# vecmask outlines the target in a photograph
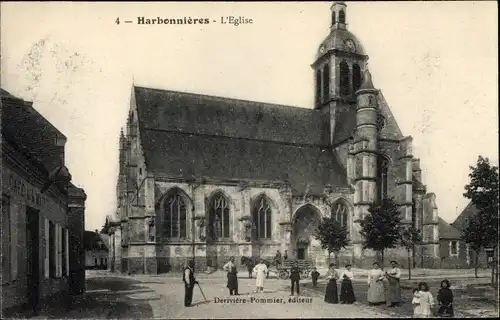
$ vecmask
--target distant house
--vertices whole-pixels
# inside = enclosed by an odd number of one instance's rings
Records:
[[[85,231],[84,237],[85,249],[85,269],[108,269],[109,243],[109,235],[100,233],[96,229],[95,232],[89,231]]]
[[[466,225],[467,219],[474,216],[479,212],[471,201],[464,209],[454,222],[450,225],[454,228],[460,232],[464,229]],[[468,245],[464,244],[464,255],[460,257],[465,265],[470,268],[474,267],[475,259],[475,253]],[[488,268],[488,261],[492,259],[494,253],[492,249],[487,249],[481,251],[479,255],[479,264],[481,268]]]
[[[466,245],[460,238],[461,232],[445,221],[441,218],[439,218],[439,228],[440,248],[441,268],[468,268],[469,266],[466,256],[467,254],[466,249]]]

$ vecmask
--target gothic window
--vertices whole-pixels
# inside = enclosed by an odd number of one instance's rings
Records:
[[[334,219],[342,226],[347,228],[347,230],[349,230],[348,223],[348,215],[349,211],[345,203],[341,201],[339,201],[334,204],[332,208],[331,214]]]
[[[212,198],[210,206],[209,221],[209,226],[210,239],[215,240],[225,238],[229,238],[230,235],[229,206],[227,199],[220,193]]]
[[[254,223],[256,228],[255,233],[256,231],[256,239],[271,239],[272,224],[271,219],[272,210],[270,204],[268,200],[265,196],[262,196],[256,203],[252,214]]]
[[[379,155],[378,162],[378,198],[380,202],[383,199],[387,198],[388,194],[388,171],[389,165],[388,160],[384,157]]]
[[[164,230],[166,238],[186,238],[187,234],[187,208],[186,203],[183,197],[179,193],[175,193],[167,198],[165,202],[164,215]]]
[[[329,92],[330,90],[330,73],[329,64],[326,64],[323,69],[323,99],[325,102],[328,101],[328,100],[330,96]]]
[[[334,11],[332,11],[332,24],[333,26],[336,22],[336,12]]]
[[[350,79],[349,81],[350,76],[350,72],[348,64],[344,61],[340,63],[340,81],[339,85],[340,95],[342,96],[346,96],[350,94],[350,84],[349,86]]]
[[[361,85],[361,70],[359,65],[358,64],[354,64],[353,67],[353,72],[352,76],[353,80],[353,87],[355,93],[360,87]]]
[[[318,104],[321,100],[321,70],[317,70],[316,73],[316,101]]]
[[[340,10],[339,13],[339,23],[341,23],[345,24],[346,20],[345,18],[346,18],[344,10]]]

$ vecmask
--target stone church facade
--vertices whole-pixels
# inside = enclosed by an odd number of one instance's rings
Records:
[[[386,197],[392,197],[399,203],[404,223],[413,225],[422,230],[424,243],[415,250],[415,260],[420,267],[434,267],[439,261],[439,236],[437,207],[434,194],[427,192],[421,180],[421,168],[412,151],[412,138],[402,134],[381,91],[374,87],[367,65],[368,57],[360,41],[347,30],[347,6],[342,2],[335,2],[331,8],[331,31],[318,48],[316,61],[311,65],[315,76],[315,105],[310,109],[134,86],[126,129],[120,136],[120,166],[117,187],[118,203],[117,214],[107,218],[112,246],[110,253],[111,269],[131,273],[160,273],[181,268],[189,258],[195,257],[197,267],[221,267],[230,256],[272,259],[277,250],[286,251],[292,258],[307,259],[319,266],[327,263],[327,254],[312,234],[323,217],[334,217],[349,230],[350,245],[339,253],[339,261],[362,267],[370,266],[376,258],[374,252],[362,249],[359,219],[368,214],[368,204]],[[386,251],[386,261],[393,259],[406,266],[406,252],[395,249]]]

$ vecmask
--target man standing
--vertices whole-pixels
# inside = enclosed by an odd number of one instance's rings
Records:
[[[235,259],[234,257],[230,257],[229,261],[223,266],[223,271],[224,269],[227,273],[227,287],[229,290],[230,295],[238,295],[238,288],[237,269],[235,263],[234,264]]]
[[[278,270],[279,270],[280,267],[282,263],[282,256],[280,250],[277,250],[277,252],[275,256],[275,263]]]
[[[283,259],[286,260],[288,259],[288,254],[286,249],[284,252],[284,254]]]
[[[194,286],[198,283],[195,278],[194,273],[194,261],[190,260],[187,266],[184,270],[183,277],[183,281],[185,284],[185,294],[184,303],[185,307],[190,307],[192,302]]]
[[[296,261],[294,261],[290,271],[291,287],[291,296],[295,295],[294,294],[294,287],[296,287],[296,292],[298,297],[300,294],[300,290],[299,286],[300,278],[300,270],[298,266],[298,262]]]

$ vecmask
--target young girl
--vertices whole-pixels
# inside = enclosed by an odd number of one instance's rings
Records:
[[[418,317],[418,316],[420,313],[420,297],[419,290],[420,289],[417,288],[413,289],[413,300],[412,298],[413,313],[414,317]]]
[[[453,317],[454,315],[453,304],[452,306],[453,300],[453,294],[450,288],[450,284],[448,280],[446,279],[441,282],[441,287],[439,291],[438,292],[437,301],[438,299],[439,308],[437,314],[438,316],[443,317]]]
[[[418,288],[419,286],[419,306],[416,311],[417,311],[416,317],[421,318],[427,318],[432,316],[431,308],[432,308],[434,304],[434,300],[432,295],[429,291],[429,290],[428,286],[426,282],[420,282]]]

